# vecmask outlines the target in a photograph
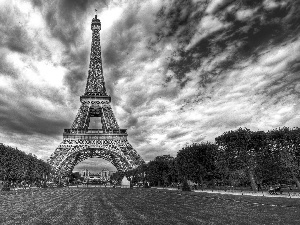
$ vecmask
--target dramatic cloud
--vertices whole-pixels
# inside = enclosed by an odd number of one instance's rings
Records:
[[[3,143],[15,146],[27,152],[31,152],[44,159],[48,158],[62,139],[63,128],[69,128],[74,119],[80,105],[79,96],[83,94],[86,82],[91,41],[90,23],[96,7],[102,24],[101,41],[104,75],[107,89],[112,98],[112,106],[120,126],[128,129],[129,141],[143,158],[147,161],[158,155],[167,154],[175,155],[184,145],[195,142],[210,141],[227,130],[245,127],[255,130],[267,130],[282,126],[300,126],[299,109],[300,33],[300,2],[289,0],[213,0],[209,1],[193,0],[171,1],[148,0],[140,1],[97,1],[69,0],[45,2],[36,0],[30,1],[21,1],[17,3],[0,2],[0,136]],[[111,169],[111,165],[104,165],[104,161],[90,160],[82,163],[77,169],[106,167]]]

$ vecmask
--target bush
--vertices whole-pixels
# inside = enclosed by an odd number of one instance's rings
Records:
[[[191,191],[191,189],[186,180],[184,181],[183,182],[182,187],[182,191]]]
[[[3,191],[10,191],[10,187],[9,183],[5,182],[3,185],[2,189],[0,190]]]

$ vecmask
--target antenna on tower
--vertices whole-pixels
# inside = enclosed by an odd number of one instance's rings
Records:
[[[95,9],[95,15],[96,13],[95,17],[97,20],[97,9]]]

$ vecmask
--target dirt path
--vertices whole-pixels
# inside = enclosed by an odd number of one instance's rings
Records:
[[[298,192],[289,192],[285,191],[281,194],[270,195],[268,191],[253,192],[251,191],[227,190],[228,191],[220,190],[213,190],[205,189],[203,190],[194,190],[194,192],[213,193],[225,194],[236,195],[256,196],[267,197],[272,197],[291,198],[300,198],[300,193]],[[162,188],[158,187],[155,189],[164,190],[176,191],[179,189],[175,188]]]

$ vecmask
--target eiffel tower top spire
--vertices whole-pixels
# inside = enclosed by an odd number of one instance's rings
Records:
[[[95,16],[92,20],[91,26],[92,34],[92,40],[90,57],[90,61],[88,73],[88,78],[86,86],[86,88],[84,96],[107,96],[104,79],[102,65],[101,51],[100,38],[101,23],[99,19],[98,20],[97,15],[95,15]]]

